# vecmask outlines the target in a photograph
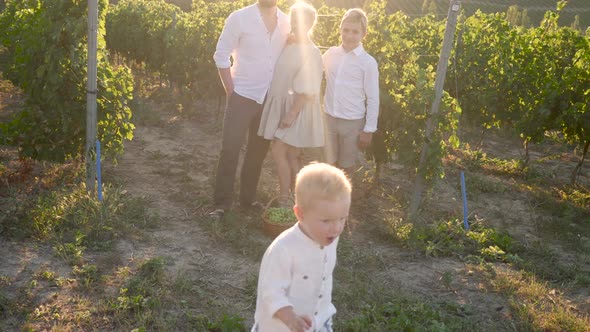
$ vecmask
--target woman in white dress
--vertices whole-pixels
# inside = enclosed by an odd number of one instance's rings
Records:
[[[310,32],[316,21],[317,13],[313,6],[303,2],[297,2],[290,8],[291,34],[290,40],[277,61],[271,85],[265,102],[258,134],[266,139],[273,140],[272,147],[272,154],[278,174],[280,191],[279,202],[285,205],[289,205],[294,178],[302,166],[299,159],[300,149],[308,147],[324,147],[324,127],[320,99],[320,91],[323,72],[321,53],[310,39]]]

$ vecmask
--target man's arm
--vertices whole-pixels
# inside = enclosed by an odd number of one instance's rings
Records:
[[[221,80],[227,96],[229,96],[233,93],[234,89],[233,80],[231,76],[231,72],[230,68],[218,68],[219,75]]]
[[[223,30],[218,40],[215,52],[213,56],[216,66],[218,67],[219,75],[226,93],[229,97],[234,89],[233,80],[231,76],[231,64],[230,57],[232,52],[237,48],[241,29],[240,26],[239,17],[233,12],[226,20]]]

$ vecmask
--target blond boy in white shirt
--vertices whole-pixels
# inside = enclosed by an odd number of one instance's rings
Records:
[[[294,226],[281,234],[273,241],[264,254],[260,268],[254,325],[251,331],[262,332],[279,332],[286,331],[299,332],[310,331],[332,332],[332,316],[337,312],[332,302],[332,273],[336,263],[336,250],[339,238],[349,214],[351,199],[351,184],[342,170],[324,163],[314,163],[303,167],[297,176],[295,187],[295,205],[293,209],[298,220]]]
[[[326,158],[328,162],[345,170],[346,174],[351,174],[359,154],[360,149],[366,148],[371,142],[373,133],[377,130],[377,123],[379,111],[379,79],[378,66],[376,60],[364,50],[361,42],[367,33],[367,17],[364,11],[358,8],[348,9],[341,21],[340,29],[342,44],[337,47],[331,47],[324,53],[323,57],[326,85],[324,104],[326,131]]]

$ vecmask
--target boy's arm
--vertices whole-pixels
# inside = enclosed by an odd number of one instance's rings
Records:
[[[359,146],[362,148],[366,148],[370,143],[372,139],[372,135],[377,129],[377,123],[379,112],[379,77],[378,66],[375,60],[371,58],[372,61],[367,65],[364,75],[364,89],[367,100],[365,126],[359,137]]]
[[[372,140],[373,133],[361,131],[359,135],[359,140],[358,144],[359,148],[364,149],[366,149],[370,144]]]

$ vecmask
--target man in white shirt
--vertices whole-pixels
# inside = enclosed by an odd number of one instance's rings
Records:
[[[371,142],[373,133],[377,130],[377,123],[379,111],[379,80],[378,65],[374,58],[364,50],[361,42],[367,33],[367,16],[361,9],[355,8],[347,11],[342,18],[340,28],[342,43],[339,47],[332,47],[324,53],[323,58],[325,74],[327,83],[325,93],[324,105],[326,129],[326,158],[328,162],[341,168],[350,175],[353,170],[360,149],[366,148]]]
[[[259,0],[254,4],[231,13],[227,20],[218,41],[214,59],[228,99],[224,118],[222,144],[217,170],[214,194],[214,203],[216,208],[210,215],[221,218],[225,211],[232,207],[234,197],[234,185],[240,150],[246,136],[248,137],[246,151],[240,177],[240,202],[243,207],[249,207],[255,202],[256,192],[262,165],[268,149],[269,141],[257,135],[264,99],[269,88],[276,61],[285,45],[290,29],[288,16],[277,8],[277,0]]]

